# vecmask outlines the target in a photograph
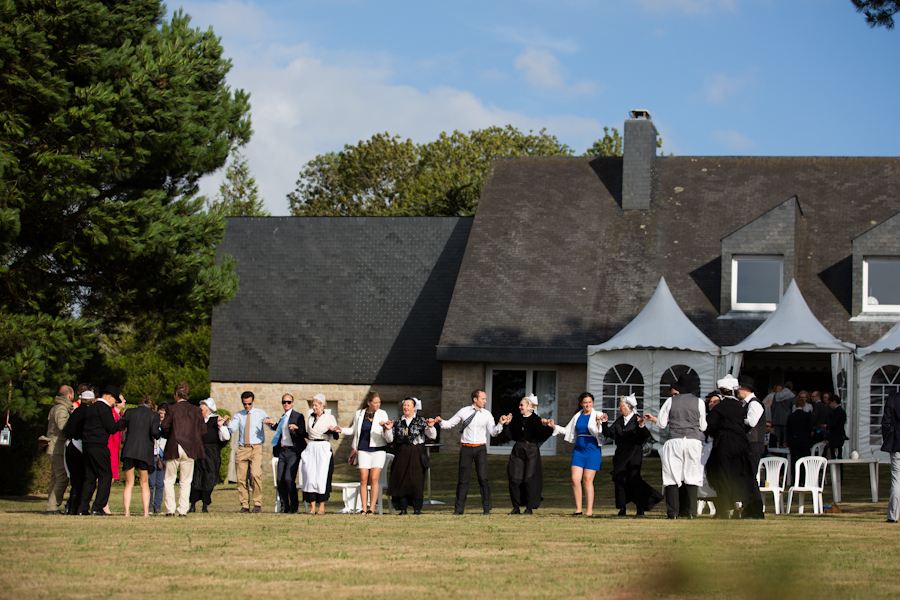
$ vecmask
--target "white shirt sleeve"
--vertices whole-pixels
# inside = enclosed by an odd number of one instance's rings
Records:
[[[668,417],[671,409],[672,399],[670,396],[666,401],[660,409],[658,416],[658,424],[659,428],[663,429],[667,427],[668,423]],[[703,422],[705,422],[705,409],[703,415]]]
[[[751,401],[748,406],[747,418],[745,419],[745,423],[751,427],[755,427],[758,423],[764,412],[763,408],[759,402]],[[757,400],[759,399],[753,398]]]
[[[489,425],[488,427],[491,437],[495,437],[501,433],[503,429],[503,425],[497,423],[496,425],[494,420],[493,415],[485,410],[487,414],[489,421]]]
[[[463,420],[461,414],[464,409],[461,409],[451,418],[447,420],[442,420],[439,426],[443,429],[449,429],[454,427],[458,424]]]
[[[698,407],[700,418],[699,420],[700,424],[699,431],[706,431],[707,427],[706,409],[705,404],[703,399],[698,398]]]
[[[393,427],[384,429],[384,431],[383,435],[385,439],[388,443],[392,443],[393,441]]]
[[[219,441],[227,441],[231,438],[231,434],[228,427],[224,425],[219,427],[218,433]]]

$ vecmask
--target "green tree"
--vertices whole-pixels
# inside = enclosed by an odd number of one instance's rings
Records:
[[[208,212],[214,212],[225,217],[247,217],[272,216],[264,207],[264,202],[259,196],[255,178],[251,175],[247,159],[237,150],[233,155],[231,164],[226,168],[225,179],[220,186],[218,194],[212,201],[207,200]]]
[[[0,378],[13,382],[16,410],[30,415],[41,394],[51,394],[61,377],[73,377],[97,333],[140,318],[153,319],[175,332],[184,324],[207,322],[213,305],[234,295],[238,284],[231,259],[215,261],[215,247],[225,233],[223,216],[203,211],[203,200],[194,196],[199,178],[223,166],[230,150],[244,144],[251,135],[248,94],[230,90],[224,80],[230,66],[213,31],[190,28],[189,17],[179,11],[168,21],[160,0],[0,0],[0,322],[14,324],[0,330],[0,346],[22,358],[0,360]]]
[[[342,152],[319,155],[301,170],[296,190],[288,196],[292,214],[299,216],[451,216],[474,214],[484,181],[492,159],[507,156],[538,156],[571,155],[571,150],[543,129],[537,134],[526,134],[508,125],[463,133],[456,131],[449,135],[443,133],[433,142],[422,145],[385,133],[376,135],[355,145],[347,145]]]
[[[900,1],[896,0],[851,0],[857,12],[864,14],[867,22],[871,28],[882,27],[889,30],[894,28],[894,15],[900,13]]]

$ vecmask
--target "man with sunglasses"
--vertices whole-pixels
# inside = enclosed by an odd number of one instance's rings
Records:
[[[292,395],[284,394],[281,401],[284,413],[278,423],[270,426],[275,432],[272,440],[273,456],[278,458],[277,474],[276,479],[278,493],[283,513],[297,513],[299,508],[299,499],[295,483],[300,462],[300,456],[306,445],[306,431],[305,420],[300,412],[294,410],[294,399]]]
[[[262,445],[265,441],[265,433],[263,425],[273,426],[277,424],[263,409],[253,407],[255,396],[252,391],[244,391],[241,396],[241,401],[244,408],[228,420],[228,428],[233,433],[238,432],[238,445],[235,458],[239,497],[242,507],[240,513],[247,513],[251,512],[249,505],[249,495],[247,487],[247,477],[248,469],[252,478],[253,496],[253,513],[260,513],[262,500]]]

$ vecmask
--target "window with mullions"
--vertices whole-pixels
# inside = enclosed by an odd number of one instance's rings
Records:
[[[774,311],[777,307],[783,294],[783,256],[751,256],[733,256],[732,261],[732,306],[733,310],[758,311]]]
[[[676,383],[679,377],[687,374],[691,388],[690,392],[700,397],[700,379],[696,372],[690,367],[686,365],[676,365],[666,369],[660,380],[660,407],[672,395],[671,392],[672,385]]]
[[[885,401],[889,395],[900,392],[900,367],[893,365],[887,365],[878,369],[872,376],[870,386],[870,445],[880,447],[882,443],[881,424]]]
[[[863,312],[900,312],[900,259],[895,258],[866,258],[863,263]]]
[[[643,414],[644,384],[642,375],[638,369],[628,364],[619,364],[609,370],[605,375],[601,403],[599,410],[608,414],[611,421],[618,417],[618,401],[621,396],[626,396],[634,393],[637,400],[637,414]]]

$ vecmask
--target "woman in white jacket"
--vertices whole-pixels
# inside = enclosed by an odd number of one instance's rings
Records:
[[[352,435],[351,457],[356,456],[360,478],[360,495],[362,508],[366,515],[373,515],[380,494],[379,483],[380,474],[385,464],[387,444],[381,423],[389,421],[387,413],[380,409],[381,399],[377,392],[371,390],[360,405],[354,416],[352,427],[341,430],[344,435]],[[369,484],[371,488],[371,495],[367,495]]]
[[[594,398],[592,394],[584,392],[578,398],[582,410],[575,414],[565,428],[556,425],[554,435],[564,434],[566,441],[575,445],[572,456],[571,471],[573,494],[575,499],[576,511],[572,516],[593,516],[594,487],[593,483],[595,475],[600,469],[602,461],[601,446],[602,442],[601,419],[602,414],[593,408]],[[582,511],[582,491],[585,497],[585,512]]]

